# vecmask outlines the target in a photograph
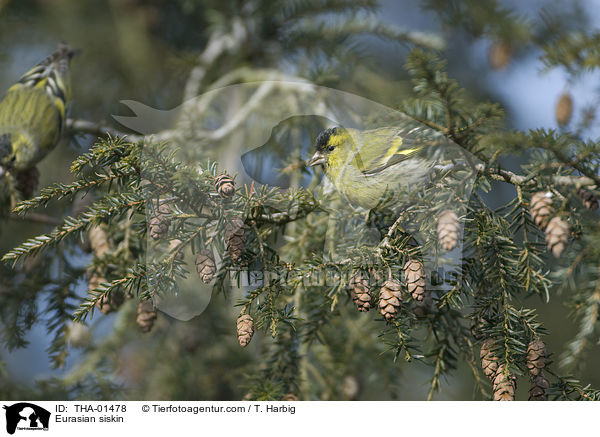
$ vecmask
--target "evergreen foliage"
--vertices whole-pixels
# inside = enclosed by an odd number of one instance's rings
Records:
[[[391,388],[391,398],[403,376],[403,362],[420,363],[431,373],[427,398],[432,400],[462,365],[470,368],[476,399],[512,398],[515,382],[528,379],[528,345],[539,339],[552,339],[553,332],[542,324],[537,310],[562,295],[568,302],[577,332],[564,351],[551,349],[542,367],[550,387],[538,384],[549,400],[600,400],[600,392],[576,378],[590,349],[597,346],[600,305],[600,232],[596,212],[588,209],[600,192],[600,143],[584,136],[593,118],[573,129],[519,131],[507,128],[501,104],[477,100],[449,73],[439,37],[396,28],[375,21],[375,1],[313,0],[274,2],[264,0],[237,7],[237,2],[209,2],[207,47],[228,35],[231,43],[212,61],[206,51],[197,58],[185,93],[207,90],[231,71],[261,73],[293,61],[298,66],[296,74],[327,85],[351,76],[352,59],[360,58],[361,48],[351,39],[365,32],[408,45],[405,70],[411,81],[411,96],[395,103],[396,108],[463,148],[479,160],[472,196],[455,207],[447,232],[455,232],[455,216],[464,228],[460,278],[450,278],[451,288],[409,296],[404,266],[422,252],[383,207],[368,217],[382,233],[379,244],[356,249],[358,236],[334,228],[343,259],[324,253],[330,217],[326,202],[313,194],[321,178],[306,171],[300,149],[280,172],[293,181],[311,178],[305,186],[284,191],[270,186],[239,185],[213,155],[199,164],[182,159],[178,138],[163,141],[100,130],[94,145],[71,164],[72,182],[50,184],[32,198],[20,201],[12,212],[27,219],[64,200],[91,199],[83,212],[71,210],[53,230],[30,238],[3,254],[0,278],[0,340],[10,350],[27,345],[27,332],[40,321],[54,337],[47,351],[53,366],[64,367],[73,348],[72,322],[94,323],[103,316],[97,308],[110,301],[118,315],[110,335],[88,341],[81,349],[81,357],[63,377],[44,380],[35,394],[14,385],[0,366],[0,397],[113,399],[119,397],[274,400],[294,395],[301,399],[347,399],[341,382],[354,377],[363,391],[368,384]],[[423,1],[449,29],[459,26],[476,37],[487,36],[497,41],[512,33],[511,44],[538,44],[545,27],[529,27],[524,19],[495,1]],[[183,323],[161,314],[144,338],[135,325],[138,302],[177,292],[180,284],[189,279],[212,284],[210,316]],[[565,32],[542,46],[541,60],[547,68],[565,67],[573,77],[599,68],[598,33]],[[547,248],[547,228],[532,217],[532,196],[547,191],[554,215],[568,225],[567,247],[556,259]],[[430,208],[408,208],[401,214],[422,226],[421,232],[436,236],[439,216],[449,210],[441,201]],[[378,311],[383,282],[393,278],[403,282],[399,295],[384,289],[386,303],[400,297],[387,314]],[[86,253],[90,230],[101,226],[108,236],[104,251]],[[516,170],[507,170],[502,159],[527,150],[527,161]],[[511,197],[499,207],[490,200],[497,191],[510,187]],[[148,229],[154,216],[164,221],[164,229],[151,236]],[[354,304],[357,273],[362,277],[360,312]],[[76,290],[89,287],[91,271],[102,279],[82,297]],[[245,295],[235,298],[236,283],[254,284]],[[364,214],[355,212],[344,219],[366,226]],[[189,17],[199,13],[200,5],[190,1]],[[170,359],[156,358],[157,351]]]

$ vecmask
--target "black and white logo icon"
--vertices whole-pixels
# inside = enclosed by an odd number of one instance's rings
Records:
[[[16,430],[48,430],[49,422],[51,413],[45,409],[34,404],[24,402],[2,407],[6,410],[6,429],[9,434],[14,434]]]

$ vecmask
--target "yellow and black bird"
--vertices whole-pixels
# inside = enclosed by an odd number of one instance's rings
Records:
[[[8,171],[15,173],[18,181],[18,172],[26,172],[33,169],[59,142],[64,127],[67,107],[70,97],[70,77],[69,72],[70,60],[76,52],[65,44],[60,44],[57,50],[22,76],[20,80],[9,89],[0,102],[0,177]]]
[[[409,126],[401,127],[386,127],[363,131],[339,126],[321,131],[315,142],[315,153],[307,164],[311,166],[321,165],[327,177],[341,194],[352,203],[368,209],[376,207],[385,196],[414,188],[420,188],[430,171],[432,162],[420,156],[421,152],[428,144],[423,139],[424,130],[420,127]]]

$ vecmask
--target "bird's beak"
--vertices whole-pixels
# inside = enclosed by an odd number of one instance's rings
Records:
[[[316,152],[310,160],[309,159],[308,165],[312,167],[321,164],[325,164],[326,162],[326,157],[319,152]]]

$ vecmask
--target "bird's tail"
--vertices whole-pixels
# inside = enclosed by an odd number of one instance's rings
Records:
[[[39,86],[41,84],[46,85],[47,79],[51,77],[54,78],[57,76],[64,80],[68,74],[70,59],[75,55],[79,53],[79,50],[75,50],[65,43],[60,43],[57,50],[39,63],[22,76],[18,83],[26,86],[33,87]]]
[[[59,74],[64,75],[68,72],[70,60],[74,56],[80,53],[80,49],[72,49],[66,42],[60,42],[57,50],[43,60],[31,70],[23,76],[24,79],[27,75],[37,69],[46,70],[55,68]]]
[[[61,114],[64,118],[64,114],[70,95],[70,88],[69,69],[70,59],[80,51],[72,49],[67,43],[61,43],[56,51],[47,57],[27,72],[21,78],[10,90],[15,90],[21,87],[42,89],[51,97],[55,100],[56,104],[60,106]]]

